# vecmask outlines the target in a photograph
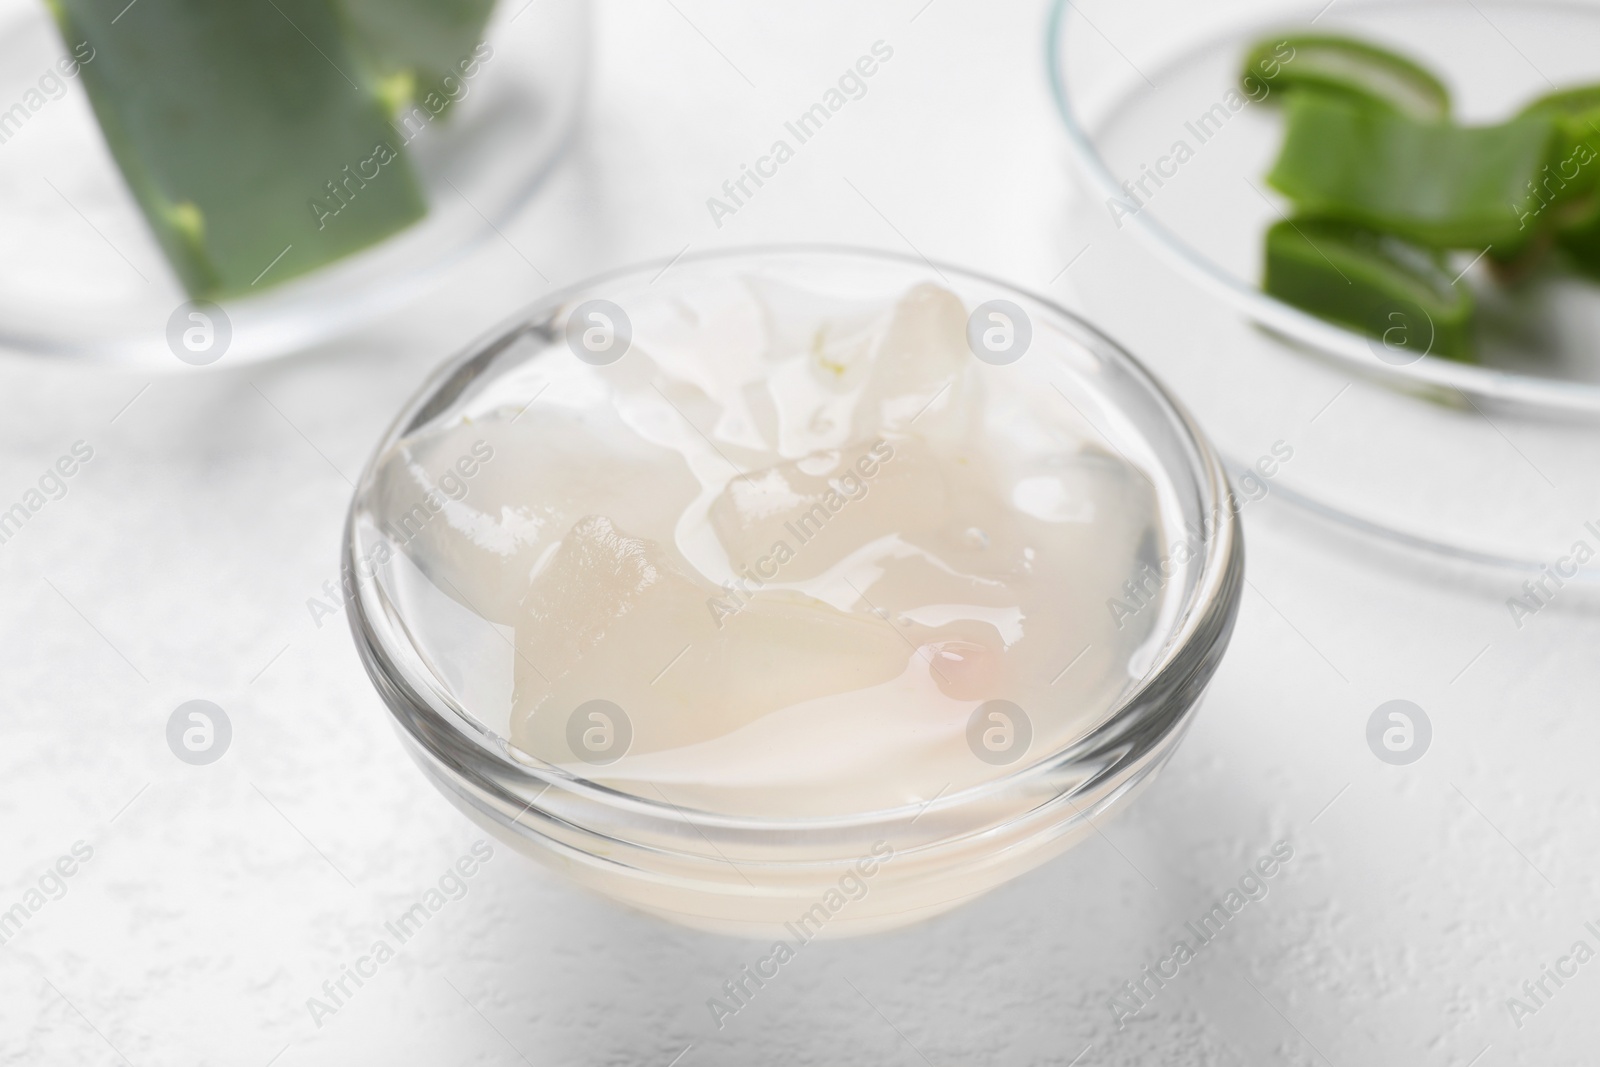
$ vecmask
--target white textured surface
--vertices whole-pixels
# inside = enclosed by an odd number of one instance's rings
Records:
[[[0,553],[0,911],[78,840],[93,856],[0,952],[0,1062],[23,1064],[662,1064],[768,1063],[1121,1064],[1555,1065],[1593,1062],[1600,962],[1590,962],[1517,1030],[1504,1002],[1597,923],[1595,654],[1600,625],[1574,590],[1517,632],[1504,607],[1510,579],[1451,575],[1329,535],[1269,500],[1247,511],[1250,583],[1234,645],[1194,731],[1164,775],[1104,836],[957,914],[888,937],[811,946],[719,1033],[704,1004],[758,947],[669,928],[585,896],[503,849],[344,1007],[317,1027],[305,1004],[480,837],[406,762],[339,617],[316,625],[306,604],[333,575],[348,483],[391,414],[428,368],[520,303],[599,268],[680,251],[779,239],[827,239],[923,251],[1066,298],[1062,269],[1079,245],[1057,225],[1066,167],[1041,75],[1041,5],[942,0],[761,6],[698,0],[603,3],[594,106],[586,137],[537,208],[434,299],[329,350],[272,365],[145,379],[8,358],[0,365],[0,507],[9,506],[77,439],[91,443],[95,458]],[[879,38],[896,50],[869,89],[719,231],[703,201]],[[1296,850],[1284,871],[1123,1030],[1106,1004],[1279,839]],[[1364,724],[1377,703],[1411,698],[1433,717],[1434,749],[1409,769],[1382,765],[1365,747]],[[213,699],[234,721],[232,749],[214,766],[185,766],[166,749],[164,724],[179,702]]]

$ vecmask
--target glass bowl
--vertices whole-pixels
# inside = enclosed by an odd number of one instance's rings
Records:
[[[1269,96],[1256,101],[1234,90],[1248,45],[1274,31],[1347,33],[1391,45],[1433,68],[1449,84],[1464,122],[1495,122],[1555,86],[1600,81],[1600,65],[1583,43],[1600,34],[1600,12],[1592,7],[1488,0],[1344,0],[1331,4],[1224,2],[1202,8],[1131,3],[1112,8],[1056,1],[1048,30],[1047,63],[1077,182],[1067,197],[1062,256],[1083,255],[1069,273],[1076,306],[1138,350],[1210,431],[1233,471],[1248,471],[1264,457],[1292,453],[1262,486],[1352,527],[1434,553],[1531,572],[1564,563],[1591,579],[1600,574],[1572,560],[1576,541],[1600,544],[1587,526],[1600,512],[1600,341],[1600,286],[1574,278],[1548,277],[1514,300],[1497,291],[1483,263],[1461,255],[1455,265],[1480,296],[1482,366],[1400,352],[1281,303],[1259,291],[1262,235],[1288,206],[1264,181],[1282,138],[1281,116]]]
[[[889,254],[807,247],[743,250],[621,270],[544,298],[440,368],[400,413],[357,485],[345,533],[343,561],[350,624],[366,669],[396,720],[403,742],[432,782],[467,815],[513,846],[614,900],[689,926],[726,933],[803,940],[888,929],[942,912],[1038,865],[1086,835],[1162,766],[1182,737],[1227,645],[1241,596],[1243,558],[1236,504],[1219,461],[1189,418],[1135,360],[1088,324],[1048,302],[981,275]],[[375,473],[396,442],[427,429],[481,419],[486,404],[535,419],[551,376],[580,373],[568,318],[602,300],[631,311],[631,344],[652,351],[686,342],[680,333],[653,336],[640,306],[681,307],[710,287],[754,279],[765,285],[884,307],[919,283],[934,282],[955,293],[968,309],[1004,299],[1032,328],[1026,357],[1004,366],[974,361],[963,374],[1018,375],[1027,388],[1061,393],[1060,420],[1114,449],[1152,483],[1159,519],[1129,557],[1161,569],[1170,595],[1128,673],[1103,711],[1059,745],[1039,745],[971,786],[935,791],[885,808],[770,817],[723,804],[693,806],[616,788],[518,749],[510,741],[510,637],[503,632],[477,640],[430,636],[442,613],[464,611],[408,562]],[[721,422],[705,434],[710,448],[737,449],[738,429]],[[1063,673],[1079,649],[1061,650]]]
[[[452,264],[508,223],[542,183],[572,135],[581,106],[588,62],[588,10],[583,0],[498,3],[486,33],[488,53],[444,114],[397,119],[396,137],[412,160],[429,207],[423,219],[376,245],[250,298],[220,302],[231,333],[224,350],[182,355],[185,362],[248,361],[294,352],[352,329],[425,293]],[[23,100],[0,127],[0,231],[7,235],[6,255],[0,262],[0,347],[47,357],[182,369],[168,331],[189,298],[165,259],[105,145],[79,76],[61,77],[56,64],[67,52],[43,0],[0,0],[0,111]],[[227,335],[214,323],[213,337]],[[38,91],[44,75],[49,93]]]

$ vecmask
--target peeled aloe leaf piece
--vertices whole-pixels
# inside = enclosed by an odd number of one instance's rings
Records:
[[[1469,291],[1452,280],[1440,253],[1408,243],[1402,239],[1337,221],[1302,218],[1277,222],[1267,231],[1264,287],[1270,295],[1316,315],[1380,339],[1389,357],[1416,358],[1431,354],[1464,362],[1475,362],[1473,343],[1474,301]]]
[[[1310,89],[1387,107],[1421,121],[1442,121],[1450,117],[1449,89],[1431,71],[1405,56],[1363,40],[1327,34],[1292,34],[1261,40],[1246,56],[1242,75],[1245,91],[1254,98],[1262,98],[1261,87],[1271,90]]]
[[[1523,204],[1540,178],[1561,133],[1555,120],[1543,115],[1522,116],[1494,126],[1462,126],[1413,120],[1396,112],[1363,106],[1341,97],[1304,88],[1287,98],[1287,135],[1268,182],[1291,199],[1302,214],[1340,219],[1431,247],[1481,250],[1490,245],[1503,256],[1522,246],[1536,234],[1523,218]]]
[[[332,0],[95,0],[51,0],[66,41],[89,41],[97,56],[81,73],[108,146],[176,272],[192,296],[216,298],[246,295],[310,271],[378,242],[424,215],[426,203],[374,88],[364,84]]]

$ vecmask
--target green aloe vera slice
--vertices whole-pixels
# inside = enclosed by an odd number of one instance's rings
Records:
[[[1524,116],[1544,116],[1556,121],[1562,135],[1555,145],[1550,159],[1534,193],[1542,202],[1557,199],[1571,200],[1600,188],[1600,166],[1596,163],[1600,152],[1600,86],[1585,86],[1552,93],[1531,103],[1520,114]]]
[[[1559,122],[1563,135],[1538,182],[1529,191],[1522,205],[1528,218],[1544,222],[1556,229],[1556,241],[1580,271],[1600,279],[1600,86],[1593,85],[1567,89],[1544,96],[1530,104],[1522,114],[1550,116]]]
[[[1293,34],[1261,40],[1246,56],[1242,76],[1244,88],[1252,96],[1260,99],[1262,85],[1270,91],[1304,88],[1381,104],[1420,121],[1441,121],[1449,117],[1451,104],[1448,88],[1430,71],[1407,57],[1363,41],[1335,35]]]
[[[1286,139],[1268,181],[1307,215],[1333,218],[1390,233],[1433,248],[1493,249],[1502,256],[1520,247],[1534,235],[1521,217],[1520,204],[1548,161],[1560,134],[1556,120],[1544,115],[1522,116],[1496,126],[1463,127],[1445,123],[1419,122],[1388,109],[1365,106],[1334,95],[1307,90],[1289,97]]]
[[[1594,112],[1600,111],[1600,85],[1586,85],[1556,91],[1538,98],[1523,109],[1522,114],[1542,114],[1560,117],[1585,117]]]
[[[332,0],[138,0],[52,0],[66,40],[87,41],[97,50],[95,62],[82,67],[82,76],[106,141],[169,260],[191,295],[218,298],[248,294],[320,267],[381,240],[424,215],[424,198],[376,93],[363,84]]]
[[[1264,288],[1270,295],[1320,317],[1344,325],[1382,341],[1385,349],[1406,358],[1431,354],[1465,362],[1475,361],[1472,333],[1474,302],[1469,291],[1453,283],[1439,254],[1396,238],[1339,221],[1304,218],[1279,222],[1267,230]]]

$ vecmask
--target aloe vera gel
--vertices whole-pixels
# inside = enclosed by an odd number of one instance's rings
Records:
[[[417,646],[453,672],[468,713],[505,739],[509,754],[657,802],[747,815],[822,816],[888,809],[979,785],[1035,762],[1101,723],[1158,657],[1195,547],[1165,528],[1166,505],[1136,460],[1103,437],[1085,401],[1048,384],[1067,343],[1039,329],[1025,358],[1031,373],[974,357],[971,307],[941,284],[916,284],[892,300],[852,300],[803,290],[753,273],[627,304],[567,309],[567,331],[551,330],[546,350],[480,393],[466,410],[403,437],[375,462],[373,512],[399,550],[390,581],[417,585],[406,626]],[[604,360],[591,357],[585,340],[625,350]]]

